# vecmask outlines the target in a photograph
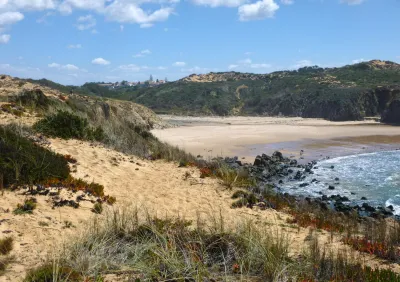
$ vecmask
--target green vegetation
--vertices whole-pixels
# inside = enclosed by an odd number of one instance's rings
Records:
[[[38,112],[42,112],[48,110],[52,103],[52,101],[47,97],[44,94],[40,89],[34,89],[36,90],[25,91],[20,94],[10,99],[16,104],[30,109]]]
[[[18,127],[7,126],[9,127],[0,127],[0,170],[2,174],[3,182],[5,187],[12,185],[25,184],[30,184],[39,183],[49,178],[64,179],[68,177],[70,171],[67,162],[63,156],[52,152],[35,144],[18,134]]]
[[[12,251],[13,247],[14,239],[11,237],[6,237],[2,239],[0,239],[0,255],[7,255]]]
[[[60,267],[57,263],[46,264],[28,272],[23,282],[48,282],[59,281],[63,282],[70,281],[82,281],[82,277],[76,272],[70,269],[65,267]]]
[[[104,87],[93,90],[84,86],[82,88],[94,95],[130,100],[146,106],[159,113],[191,115],[271,115],[298,116],[312,118],[323,118],[336,121],[347,120],[360,120],[367,116],[374,116],[382,114],[390,102],[397,94],[393,89],[400,86],[400,65],[390,62],[371,61],[339,68],[331,68],[307,67],[294,71],[283,71],[259,75],[255,74],[227,73],[213,73],[209,75],[220,76],[222,80],[203,83],[182,80],[150,88],[125,89],[110,90]]]
[[[25,281],[40,281],[28,279],[43,272],[54,275],[52,269],[64,269],[76,278],[81,276],[81,280],[94,281],[108,274],[118,273],[130,281],[272,281],[400,281],[400,276],[389,270],[374,270],[361,264],[360,259],[356,254],[343,251],[328,252],[319,244],[317,235],[311,234],[310,243],[305,245],[305,251],[301,256],[292,258],[288,252],[289,240],[282,234],[273,232],[267,227],[247,221],[230,228],[225,226],[223,218],[218,217],[207,220],[211,225],[198,218],[196,224],[177,218],[154,218],[147,214],[143,215],[137,210],[125,208],[111,211],[100,219],[94,219],[83,234],[69,242],[57,263],[49,264],[30,272]],[[72,277],[60,281],[74,281]]]
[[[14,214],[19,215],[27,214],[31,214],[33,211],[37,206],[37,200],[34,198],[29,198],[31,199],[26,199],[23,204],[18,204],[16,209],[14,210]]]
[[[96,202],[91,210],[93,213],[100,214],[103,212],[103,208],[102,203],[98,203],[100,202],[97,203]]]
[[[94,129],[90,127],[87,119],[78,116],[71,113],[67,111],[57,111],[57,113],[47,116],[43,119],[34,124],[33,128],[37,131],[47,136],[52,137],[57,137],[65,139],[69,139],[94,140],[100,141],[104,138],[104,134],[102,128],[98,127]]]

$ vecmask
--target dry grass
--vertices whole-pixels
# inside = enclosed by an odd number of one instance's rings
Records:
[[[206,220],[199,218],[193,223],[180,218],[157,218],[135,208],[123,208],[121,209],[107,209],[102,217],[95,217],[80,236],[71,240],[55,263],[46,264],[42,267],[31,272],[31,276],[38,272],[54,273],[54,269],[60,269],[85,281],[101,281],[102,277],[111,274],[121,274],[130,281],[399,281],[400,277],[388,270],[373,270],[362,265],[360,258],[354,252],[332,251],[320,246],[317,236],[313,234],[309,245],[302,256],[290,257],[288,252],[289,242],[284,233],[273,232],[268,228],[256,225],[249,221],[242,221],[232,228],[225,225],[223,217],[215,216]],[[74,281],[69,277],[55,281]]]
[[[7,255],[11,252],[13,248],[14,240],[12,237],[5,237],[7,238],[0,239],[0,254],[3,255]]]

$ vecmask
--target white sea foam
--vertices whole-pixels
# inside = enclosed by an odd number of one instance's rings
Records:
[[[287,192],[297,195],[314,196],[320,196],[321,191],[326,196],[339,194],[345,196],[358,203],[361,197],[366,197],[371,204],[388,205],[392,205],[400,216],[400,195],[396,197],[399,191],[400,185],[400,151],[385,151],[381,152],[369,153],[341,157],[319,161],[317,165],[319,169],[313,169],[314,174],[307,175],[306,180],[289,182],[281,188]],[[302,183],[309,183],[310,185],[302,188],[298,187]],[[315,177],[321,183],[310,183]],[[335,187],[334,191],[327,189],[330,185]]]

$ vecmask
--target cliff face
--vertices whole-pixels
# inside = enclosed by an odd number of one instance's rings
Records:
[[[400,124],[400,88],[396,88],[389,92],[384,96],[382,96],[386,99],[382,101],[382,103],[386,102],[386,106],[384,109],[382,113],[382,117],[381,121],[385,123],[396,124]]]

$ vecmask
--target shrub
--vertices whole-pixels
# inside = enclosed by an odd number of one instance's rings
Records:
[[[0,254],[3,255],[8,255],[11,251],[13,249],[13,245],[14,239],[11,237],[7,237],[3,239],[0,239]]]
[[[75,192],[79,191],[83,191],[87,193],[89,193],[97,197],[104,197],[104,186],[93,182],[89,183],[81,179],[76,179],[71,176],[69,176],[65,179],[61,180],[56,178],[52,179],[47,179],[47,180],[40,183],[46,187],[54,187],[67,188],[67,189]]]
[[[54,153],[47,149],[41,147],[35,144],[26,138],[22,137],[15,133],[15,129],[8,127],[0,127],[0,171],[2,171],[3,176],[3,180],[5,187],[16,184],[34,184],[50,178],[64,179],[68,177],[70,171],[67,162],[62,155]]]
[[[14,102],[35,110],[47,110],[51,104],[51,100],[46,96],[44,94],[40,89],[35,89],[33,90],[27,90],[22,93],[19,95],[13,98]]]
[[[39,267],[28,272],[23,282],[46,282],[61,281],[65,282],[70,281],[83,281],[81,276],[75,271],[67,267],[58,265],[48,264]]]
[[[84,277],[92,277],[129,268],[135,269],[135,273],[146,281],[210,281],[214,278],[218,281],[227,276],[233,277],[230,282],[257,276],[260,281],[272,281],[277,274],[284,272],[287,265],[287,242],[284,235],[277,239],[267,230],[259,230],[250,222],[244,224],[233,230],[224,230],[223,224],[217,223],[213,226],[207,227],[193,227],[190,222],[177,218],[158,219],[149,216],[143,221],[138,218],[136,213],[126,210],[114,210],[112,214],[108,214],[101,219],[94,220],[88,227],[85,234],[73,241],[67,252],[63,256],[67,265],[82,272]]]
[[[33,128],[37,131],[47,136],[54,137],[58,137],[64,139],[72,139],[70,138],[85,140],[94,140],[101,141],[104,137],[103,130],[99,127],[94,129],[90,127],[87,118],[82,118],[67,111],[58,111],[57,113],[50,115],[34,124]]]
[[[31,199],[26,199],[23,204],[18,204],[16,209],[14,210],[14,214],[20,215],[23,214],[31,214],[36,207],[37,205],[37,200],[34,198],[29,198]]]
[[[101,214],[103,212],[103,208],[102,203],[98,202],[97,203],[96,202],[91,210],[93,212],[97,214]]]

